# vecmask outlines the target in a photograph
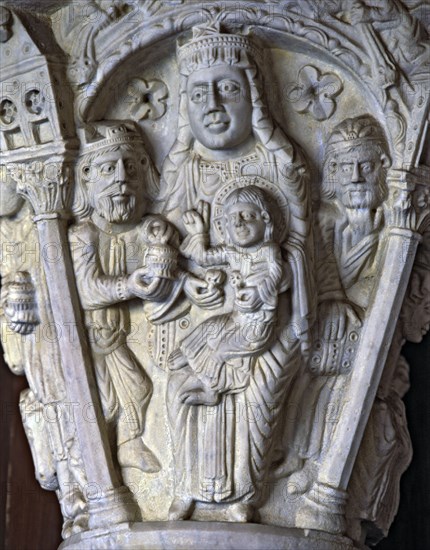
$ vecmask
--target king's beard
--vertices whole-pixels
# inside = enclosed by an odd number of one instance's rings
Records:
[[[98,197],[95,203],[95,210],[97,214],[111,223],[124,223],[133,221],[137,218],[136,199],[135,195],[125,195],[120,197],[104,196],[106,197]]]
[[[363,183],[356,184],[352,183],[346,186],[338,196],[339,199],[345,208],[353,210],[365,210],[376,209],[383,201],[385,197],[385,176],[382,176],[375,184]]]
[[[377,194],[372,191],[368,190],[360,192],[354,190],[350,191],[350,190],[343,193],[342,198],[342,203],[345,208],[350,209],[373,209],[377,207],[380,201],[375,195]]]

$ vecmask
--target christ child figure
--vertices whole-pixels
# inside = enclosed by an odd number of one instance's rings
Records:
[[[248,385],[255,358],[262,354],[272,342],[277,315],[278,295],[288,288],[288,278],[285,273],[280,245],[273,241],[275,206],[266,192],[258,186],[251,185],[235,189],[229,194],[223,204],[225,242],[215,247],[209,246],[209,205],[201,201],[196,210],[189,210],[183,215],[184,224],[188,234],[181,247],[181,253],[203,267],[224,266],[234,292],[232,312],[212,317],[199,325],[184,339],[170,357],[169,366],[172,371],[187,368],[189,376],[188,383],[184,385],[179,399],[190,405],[215,405],[219,403],[222,394],[232,394],[244,391]]]

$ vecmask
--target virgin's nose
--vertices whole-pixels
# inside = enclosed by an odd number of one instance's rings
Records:
[[[208,91],[205,103],[205,112],[207,113],[220,110],[221,105],[220,107],[219,99],[216,88],[216,86],[212,85],[210,85]]]
[[[362,176],[360,166],[358,161],[355,161],[353,165],[353,174],[352,172],[351,182],[355,183],[359,183],[364,181],[364,179]]]

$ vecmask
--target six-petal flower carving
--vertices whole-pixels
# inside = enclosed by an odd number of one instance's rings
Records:
[[[297,112],[302,113],[310,112],[316,120],[320,121],[328,119],[334,112],[336,108],[336,103],[334,98],[340,94],[343,88],[342,82],[336,74],[332,73],[326,73],[322,74],[317,68],[311,65],[306,65],[299,70],[297,84],[289,90],[289,98]]]
[[[146,80],[139,78],[134,78],[129,83],[127,88],[128,100],[130,104],[130,115],[136,120],[141,120],[146,119],[155,120],[160,118],[166,113],[166,102],[168,95],[168,91],[166,86],[162,81],[156,80]]]

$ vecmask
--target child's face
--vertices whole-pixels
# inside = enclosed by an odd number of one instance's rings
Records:
[[[268,216],[267,212],[263,211],[257,206],[251,203],[240,202],[229,207],[226,212],[226,230],[233,244],[242,247],[249,247],[264,242],[265,229],[268,222]]]

